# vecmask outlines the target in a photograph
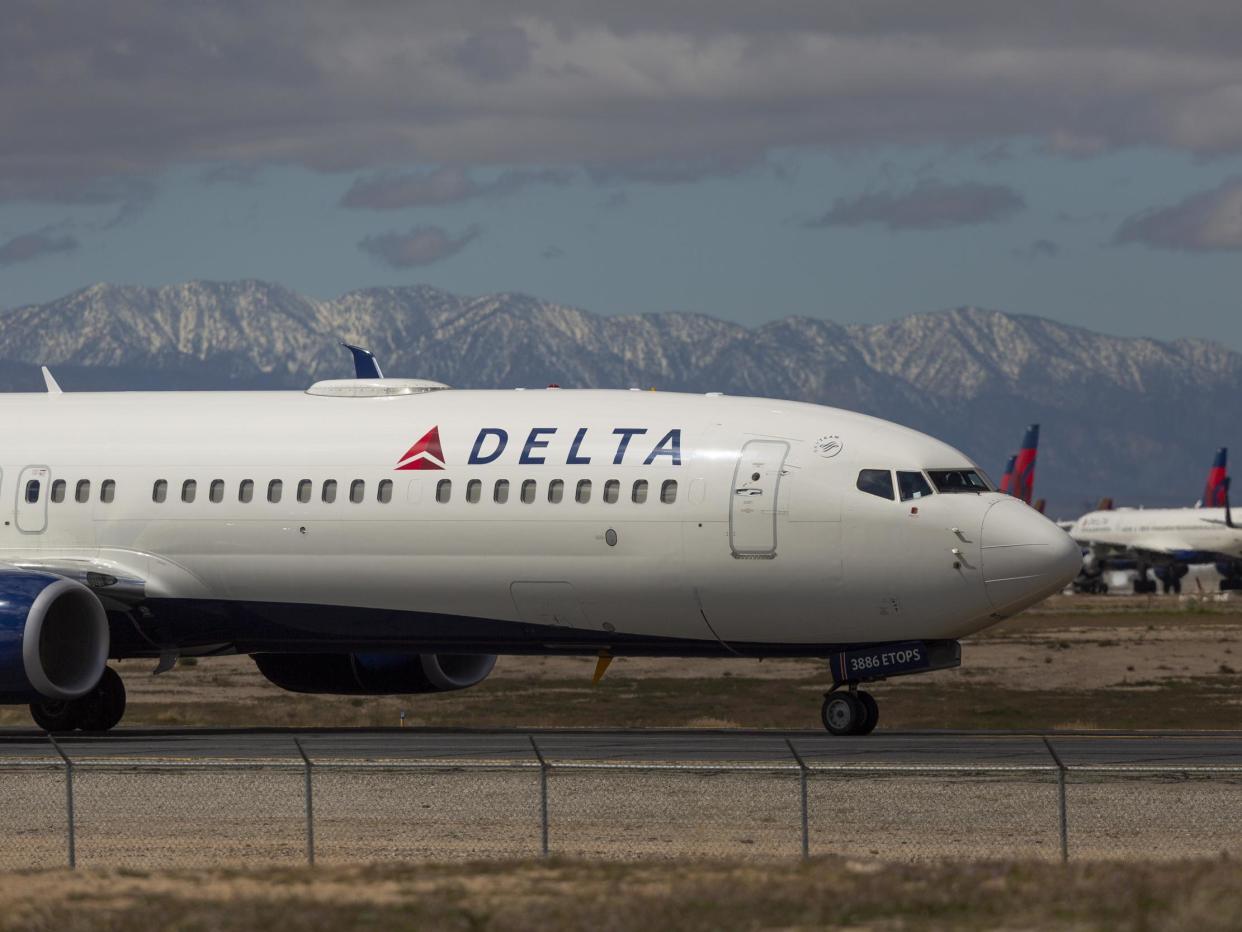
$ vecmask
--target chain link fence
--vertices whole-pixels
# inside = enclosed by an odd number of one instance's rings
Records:
[[[828,854],[906,861],[929,859],[1143,859],[1242,854],[1242,767],[1066,765],[1047,740],[1048,763],[1016,766],[807,762],[790,741],[788,763],[551,760],[531,737],[529,760],[314,758],[293,738],[298,754],[282,760],[243,760],[72,758],[58,747],[55,757],[0,760],[0,869],[87,865],[149,869],[244,863],[281,864],[517,858],[552,854],[595,859],[637,859],[718,856],[781,859]]]

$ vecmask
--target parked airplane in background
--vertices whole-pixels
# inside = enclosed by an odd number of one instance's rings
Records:
[[[1079,518],[1070,529],[1071,536],[1088,550],[1084,565],[1084,580],[1075,583],[1078,588],[1094,591],[1108,591],[1099,581],[1105,568],[1120,563],[1137,564],[1134,592],[1155,592],[1156,582],[1148,578],[1147,571],[1151,567],[1164,582],[1166,591],[1180,592],[1181,582],[1191,564],[1213,563],[1222,577],[1221,590],[1242,589],[1242,528],[1234,524],[1228,496],[1227,449],[1222,447],[1215,454],[1202,501],[1193,508],[1158,509],[1114,508],[1099,508]]]
[[[1061,589],[1079,570],[1079,548],[1048,519],[994,491],[966,455],[930,437],[872,417],[820,406],[766,399],[631,391],[457,391],[437,382],[383,378],[368,353],[358,351],[356,379],[319,382],[303,392],[63,393],[48,374],[48,393],[0,395],[0,422],[6,426],[0,485],[6,502],[0,547],[0,702],[27,703],[42,728],[107,730],[122,718],[126,693],[108,658],[151,657],[165,671],[181,655],[250,654],[268,680],[293,691],[376,695],[454,690],[478,684],[491,672],[497,654],[585,654],[599,657],[598,676],[615,656],[813,656],[826,658],[834,682],[820,713],[833,734],[867,733],[877,722],[878,706],[860,683],[960,664],[959,640]]]

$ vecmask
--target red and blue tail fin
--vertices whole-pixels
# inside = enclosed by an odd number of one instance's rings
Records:
[[[1224,507],[1226,498],[1227,456],[1227,448],[1222,447],[1217,450],[1206,483],[1202,501],[1203,507]]]
[[[1032,424],[1027,428],[1020,451],[1017,455],[1009,492],[1030,505],[1032,499],[1035,468],[1040,428],[1038,424]]]
[[[1000,480],[999,491],[1005,494],[1009,492],[1015,465],[1017,458],[1017,454],[1013,454],[1008,459],[1002,476]]]

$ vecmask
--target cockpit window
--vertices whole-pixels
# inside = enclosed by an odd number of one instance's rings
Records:
[[[891,500],[895,497],[892,476],[889,470],[873,469],[862,469],[859,474],[856,485],[859,490],[874,495]]]
[[[897,476],[900,499],[904,501],[921,498],[932,494],[932,489],[921,472],[898,471]]]
[[[934,470],[928,469],[927,474],[939,493],[978,493],[992,490],[990,485],[987,481],[977,470],[970,469]]]

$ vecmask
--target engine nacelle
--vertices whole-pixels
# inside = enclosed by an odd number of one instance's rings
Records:
[[[361,695],[381,695],[443,692],[475,686],[489,675],[495,665],[496,655],[450,655],[365,652],[341,654],[289,654],[265,653],[251,655],[260,671],[269,681],[285,690],[306,693]]]
[[[98,684],[106,665],[110,642],[106,611],[97,596],[80,583],[44,572],[0,571],[0,702],[28,702],[40,699],[67,700],[82,697]]]

